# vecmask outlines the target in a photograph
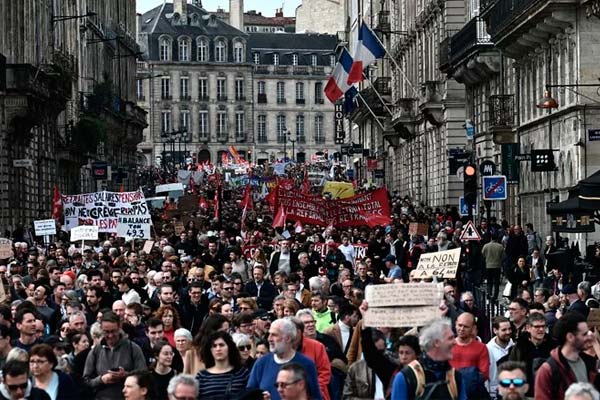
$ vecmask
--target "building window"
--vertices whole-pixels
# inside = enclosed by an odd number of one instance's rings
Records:
[[[245,116],[244,112],[237,112],[236,115],[236,124],[235,129],[236,137],[236,141],[241,141],[245,140]]]
[[[330,67],[335,67],[336,63],[336,59],[335,55],[330,55]]]
[[[179,40],[179,61],[189,61],[189,39],[185,38],[183,38]]]
[[[266,115],[259,115],[257,121],[257,141],[260,143],[266,143],[267,141],[267,120]]]
[[[253,53],[253,62],[255,65],[259,65],[260,63],[260,53]]]
[[[180,124],[179,129],[182,131],[189,131],[189,128],[190,114],[188,110],[184,110],[180,112]]]
[[[315,125],[314,129],[315,135],[315,143],[317,144],[321,144],[325,143],[325,138],[323,128],[323,116],[318,114],[315,118]]]
[[[318,64],[318,59],[317,55],[311,55],[311,65],[313,66],[317,66]]]
[[[199,87],[198,85],[199,91],[198,89],[199,100],[203,101],[207,101],[209,99],[208,84],[208,78],[204,77],[198,79]]]
[[[171,132],[171,111],[162,111],[161,120],[162,133],[167,133]]]
[[[165,77],[161,78],[161,98],[164,99],[171,99],[170,84],[170,78],[163,78]]]
[[[234,59],[236,63],[243,63],[244,61],[244,45],[243,43],[238,41],[234,45]]]
[[[286,141],[287,130],[286,123],[286,119],[285,115],[278,115],[277,118],[277,142],[280,143],[285,143]]]
[[[226,60],[226,45],[224,40],[220,39],[216,41],[215,50],[215,61],[218,62],[225,62]]]
[[[298,55],[296,54],[292,54],[292,64],[293,66],[297,66],[298,64]]]
[[[296,104],[305,104],[304,85],[304,83],[302,82],[297,82],[296,85]]]
[[[285,94],[285,82],[277,82],[277,103],[280,104],[284,104],[286,103]]]
[[[228,140],[227,123],[227,116],[226,112],[219,112],[217,115],[217,139],[221,141],[225,141]]]
[[[263,81],[259,81],[257,85],[257,94],[258,98],[257,99],[257,103],[262,104],[266,104],[267,102],[266,87],[266,83]]]
[[[182,100],[188,100],[190,99],[189,90],[189,81],[188,77],[181,77],[180,80],[180,96]]]
[[[170,60],[171,46],[171,42],[168,38],[164,38],[160,40],[159,49],[159,56],[161,61],[168,61]]]
[[[315,104],[324,104],[323,95],[323,86],[322,82],[316,82],[315,85]]]
[[[245,93],[244,86],[245,88],[245,83],[244,79],[236,79],[235,84],[235,92],[236,100],[240,101],[244,101],[245,99]]]
[[[217,100],[220,101],[226,101],[227,97],[226,78],[222,77],[221,77],[217,79]]]
[[[197,60],[200,62],[207,62],[209,58],[209,50],[208,43],[206,39],[202,38],[203,39],[198,39],[197,44]]]
[[[138,79],[137,81],[136,79],[136,91],[137,99],[140,100],[145,100],[144,91],[143,81],[142,79]]]
[[[302,115],[298,115],[296,118],[296,135],[298,143],[305,143],[305,117]]]
[[[198,122],[199,126],[199,131],[200,139],[203,140],[208,140],[209,132],[209,116],[208,111],[203,110],[199,112],[198,116],[199,116]]]
[[[273,65],[279,65],[279,55],[278,53],[274,53],[273,56]]]

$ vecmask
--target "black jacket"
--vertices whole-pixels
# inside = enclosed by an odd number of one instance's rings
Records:
[[[274,285],[269,282],[265,280],[261,286],[260,295],[259,294],[257,285],[255,281],[251,281],[246,284],[244,290],[252,297],[256,297],[259,308],[266,310],[271,310],[272,306],[273,299],[278,295],[277,290]]]

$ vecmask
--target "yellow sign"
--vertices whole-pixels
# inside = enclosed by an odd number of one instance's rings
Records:
[[[326,181],[323,187],[323,194],[330,193],[333,199],[343,199],[351,197],[355,195],[354,188],[352,183],[346,182],[330,181]]]

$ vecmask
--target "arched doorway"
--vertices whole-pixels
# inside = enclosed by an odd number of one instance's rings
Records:
[[[198,152],[197,158],[197,162],[201,164],[204,163],[208,162],[209,163],[211,162],[211,158],[210,151],[206,149],[203,149]]]

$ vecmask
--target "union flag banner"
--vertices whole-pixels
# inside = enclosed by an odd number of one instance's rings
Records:
[[[359,194],[345,199],[327,200],[317,195],[309,195],[295,189],[287,190],[278,185],[276,189],[275,210],[284,207],[286,211],[286,219],[316,225],[327,226],[331,223],[337,227],[343,227],[367,225],[371,227],[388,225],[391,221],[389,201],[386,188],[382,188],[369,192]]]

